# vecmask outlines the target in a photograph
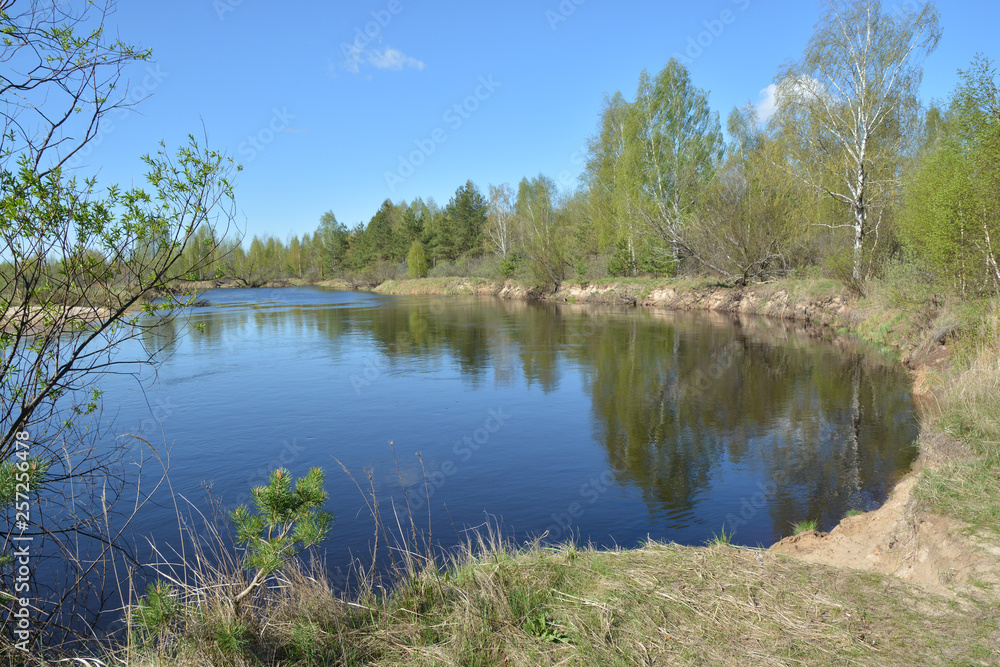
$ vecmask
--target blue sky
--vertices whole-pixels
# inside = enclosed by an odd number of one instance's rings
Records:
[[[153,49],[155,61],[130,70],[131,97],[148,97],[132,112],[115,115],[83,160],[85,172],[99,171],[101,182],[141,183],[140,154],[155,151],[159,140],[174,147],[206,128],[212,147],[226,150],[245,167],[237,181],[238,224],[251,235],[272,234],[282,239],[314,230],[323,211],[332,210],[348,227],[368,220],[383,201],[433,197],[442,206],[468,178],[481,188],[543,173],[572,190],[582,169],[586,140],[595,133],[604,95],[619,90],[631,98],[642,68],[658,72],[673,55],[683,55],[696,84],[710,91],[710,102],[724,119],[733,107],[757,102],[783,62],[800,57],[819,15],[819,3],[809,1],[711,0],[700,2],[618,2],[579,0],[432,3],[427,0],[262,3],[258,0],[177,0],[173,2],[121,2],[111,21],[123,39]],[[1000,62],[1000,2],[950,0],[939,4],[945,37],[925,64],[923,99],[946,98],[956,83],[956,69],[967,67],[978,51]]]

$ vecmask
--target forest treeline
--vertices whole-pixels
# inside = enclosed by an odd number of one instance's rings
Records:
[[[524,279],[538,285],[554,285],[564,280],[627,276],[712,275],[735,285],[793,274],[834,276],[858,291],[894,263],[908,262],[929,277],[967,294],[1000,291],[1000,95],[994,64],[980,56],[959,73],[951,98],[925,107],[918,101],[922,59],[933,51],[941,32],[933,4],[893,13],[868,14],[858,2],[821,21],[801,58],[778,73],[775,112],[764,120],[752,104],[729,112],[724,133],[720,118],[683,64],[674,58],[656,75],[642,72],[634,95],[607,94],[594,136],[589,139],[585,170],[577,189],[563,193],[552,178],[541,174],[510,184],[462,184],[444,207],[430,198],[394,202],[386,199],[368,222],[349,228],[330,211],[323,214],[314,232],[286,239],[254,237],[248,244],[216,239],[210,227],[202,228],[186,253],[181,273],[189,279],[231,278],[250,286],[281,278],[316,280],[338,277],[368,287],[394,277],[465,276]]]

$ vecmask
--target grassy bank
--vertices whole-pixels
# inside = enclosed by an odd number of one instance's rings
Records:
[[[618,551],[529,548],[515,551],[496,545],[482,545],[461,557],[445,572],[429,566],[414,573],[388,597],[367,593],[349,601],[333,596],[324,581],[296,570],[287,571],[275,587],[238,618],[221,606],[210,616],[187,615],[150,650],[135,644],[125,657],[129,664],[221,665],[283,664],[294,665],[483,665],[822,664],[907,665],[917,662],[937,664],[996,664],[996,630],[1000,615],[995,605],[968,599],[960,602],[926,592],[890,577],[802,563],[766,552],[719,545],[700,548],[652,543],[642,548]]]
[[[972,341],[965,343],[970,349],[963,351],[969,358],[957,360],[957,369],[936,369],[934,381],[944,390],[938,392],[940,403],[937,410],[929,410],[926,420],[929,430],[943,434],[954,444],[953,449],[923,471],[917,494],[934,510],[962,521],[967,532],[977,534],[994,544],[1000,536],[1000,312],[994,310],[981,322],[979,330],[966,334]]]
[[[898,550],[898,561],[924,561],[924,577],[911,579],[793,559],[775,551],[731,547],[724,538],[707,547],[650,544],[638,549],[614,551],[510,545],[488,535],[453,558],[430,563],[412,548],[405,525],[393,540],[402,563],[397,586],[381,589],[367,572],[358,574],[359,587],[351,596],[336,594],[320,569],[288,566],[246,605],[234,607],[230,593],[246,585],[247,576],[238,566],[204,571],[168,594],[176,603],[154,634],[111,653],[128,664],[235,665],[275,664],[494,665],[807,664],[1000,664],[1000,535],[1000,311],[991,302],[959,303],[924,294],[901,280],[878,285],[864,298],[848,298],[833,281],[785,281],[743,290],[725,288],[708,281],[606,281],[562,286],[558,291],[533,290],[524,285],[465,279],[433,279],[384,284],[378,292],[400,294],[488,294],[511,298],[541,298],[580,303],[632,303],[648,306],[765,315],[814,323],[832,335],[855,335],[896,356],[913,371],[924,424],[914,495],[894,509],[901,514],[894,527],[944,526],[949,549],[938,552],[915,539],[912,544],[897,534],[886,535],[874,552]],[[848,520],[861,534],[883,525],[864,516]],[[957,548],[970,565],[960,577],[948,566]]]

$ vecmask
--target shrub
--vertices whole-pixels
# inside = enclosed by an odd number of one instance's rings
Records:
[[[500,260],[499,271],[499,275],[504,278],[512,278],[518,271],[523,261],[523,256],[518,253],[511,253]]]

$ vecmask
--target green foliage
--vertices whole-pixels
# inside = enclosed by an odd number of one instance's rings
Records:
[[[253,489],[255,508],[254,513],[245,505],[239,506],[229,515],[237,533],[237,543],[247,548],[243,567],[256,571],[253,581],[237,598],[241,599],[273,572],[302,550],[323,540],[332,528],[333,516],[320,509],[326,502],[326,493],[324,489],[324,470],[314,467],[294,484],[288,470],[278,469],[271,474],[269,484]]]
[[[458,189],[443,212],[433,235],[434,255],[453,261],[465,253],[479,251],[483,245],[483,231],[487,221],[488,203],[471,179]]]
[[[608,266],[611,275],[632,276],[642,272],[640,256],[653,257],[667,249],[672,261],[653,273],[674,269],[682,253],[700,260],[700,254],[689,241],[690,222],[697,217],[698,204],[712,180],[723,154],[723,141],[718,115],[710,110],[707,93],[693,85],[687,69],[673,58],[655,78],[642,71],[635,101],[629,104],[619,92],[606,100],[599,135],[590,141],[586,176],[591,216],[597,228],[600,247],[614,252]],[[649,253],[648,239],[652,235],[663,245]]]
[[[419,240],[415,240],[411,245],[410,249],[407,255],[407,273],[410,278],[426,278],[429,267],[423,244]]]
[[[500,262],[499,271],[501,276],[508,279],[514,277],[517,273],[523,261],[523,256],[517,252],[513,252],[504,257]]]
[[[148,584],[146,592],[130,610],[133,633],[133,640],[143,644],[147,644],[163,634],[169,631],[180,618],[183,610],[183,606],[171,585],[161,581]]]
[[[919,86],[922,74],[921,57],[933,52],[940,38],[939,13],[931,1],[884,12],[880,0],[825,0],[821,17],[800,60],[789,63],[778,75],[778,108],[772,122],[787,151],[782,163],[789,177],[804,183],[839,208],[838,219],[829,224],[847,230],[852,257],[852,280],[869,280],[864,253],[879,243],[884,215],[899,197],[898,174],[903,171],[906,155],[918,138]]]
[[[672,275],[676,272],[676,265],[672,258],[661,249],[642,241],[630,244],[627,239],[620,239],[615,245],[615,251],[608,257],[607,266],[608,275],[612,277],[635,277],[639,275],[649,275],[653,276]]]
[[[102,195],[94,178],[81,183],[64,177],[59,168],[45,173],[34,172],[23,158],[17,172],[0,171],[0,230],[9,241],[14,292],[2,295],[8,304],[17,305],[6,313],[12,324],[0,335],[0,346],[19,360],[5,366],[2,376],[4,403],[12,399],[14,425],[30,427],[34,414],[53,409],[56,400],[73,388],[89,390],[87,362],[93,362],[92,355],[73,354],[84,344],[83,332],[108,339],[135,334],[140,316],[153,313],[167,315],[188,302],[187,295],[166,294],[166,286],[189,245],[199,245],[197,232],[233,194],[227,175],[233,167],[230,158],[199,146],[193,138],[172,157],[164,150],[144,157],[150,189],[108,187]],[[69,310],[74,306],[104,307],[110,315],[93,326]],[[77,393],[84,400],[71,409],[72,414],[92,413],[94,396],[87,391]],[[31,329],[37,335],[31,344],[19,347],[16,342]],[[15,430],[6,430],[0,457],[7,453]],[[68,367],[50,362],[68,358],[74,362]],[[36,254],[41,247],[50,263],[38,260]],[[142,303],[142,313],[126,310]]]
[[[37,497],[43,481],[50,467],[50,463],[38,457],[21,457],[15,453],[14,459],[0,463],[0,509],[11,507],[15,502],[19,484],[26,484],[29,489],[28,497]]]
[[[323,639],[324,633],[321,627],[313,622],[295,622],[292,631],[292,646],[294,654],[308,665],[317,665],[324,664],[323,657],[325,650]]]
[[[343,267],[348,247],[348,230],[344,225],[338,222],[332,211],[328,211],[321,216],[319,227],[314,234],[314,244],[318,244],[320,248],[317,259],[321,270],[321,275],[327,275],[335,273]]]
[[[25,507],[30,500],[18,500],[17,496],[20,491],[30,499],[38,497],[44,478],[50,467],[50,463],[38,457],[28,457],[19,453],[15,453],[13,459],[0,463],[0,510],[19,509]],[[0,566],[5,566],[11,563],[13,559],[10,554],[0,554]],[[24,488],[28,490],[25,494]]]
[[[562,221],[556,214],[555,205],[557,186],[553,180],[541,174],[532,179],[523,178],[519,185],[515,207],[516,216],[523,231],[524,253],[530,261],[529,266],[533,281],[539,285],[557,285],[563,280],[567,266],[567,236],[564,232]]]
[[[516,566],[507,559],[498,558],[497,568],[499,579],[506,584],[505,594],[509,608],[510,615],[524,632],[546,642],[565,642],[569,640],[569,636],[557,626],[548,610],[552,596],[534,586],[520,582],[516,576]]]
[[[100,453],[103,435],[78,423],[78,417],[99,411],[101,395],[96,379],[123,363],[118,351],[189,304],[189,294],[176,294],[167,284],[182,275],[204,276],[217,259],[215,252],[232,211],[233,189],[230,177],[240,169],[227,156],[201,145],[192,137],[175,152],[163,145],[141,158],[146,174],[133,179],[141,185],[123,187],[98,181],[81,161],[90,142],[99,140],[113,114],[132,107],[136,99],[126,77],[135,63],[150,60],[150,52],[123,41],[110,26],[115,2],[5,2],[0,9],[4,46],[0,51],[4,82],[0,89],[0,115],[4,129],[0,142],[0,232],[4,247],[0,264],[0,308],[4,319],[0,334],[0,411],[5,416],[0,439],[0,509],[12,515],[39,494],[43,499],[31,508],[31,533],[44,535],[47,566],[55,565],[32,590],[33,602],[31,637],[43,646],[51,639],[86,634],[80,645],[93,639],[92,614],[106,604],[123,554],[120,532],[106,518],[119,515],[115,503],[126,498],[131,480],[121,466],[126,447]],[[5,544],[21,529],[15,519],[6,527]],[[31,458],[22,450],[22,436],[31,433]],[[29,501],[18,497],[19,483],[30,486]],[[100,496],[104,485],[117,491]],[[157,314],[157,325],[144,318]]]
[[[598,135],[589,140],[585,178],[587,184],[586,195],[597,243],[597,250],[605,251],[634,236],[634,226],[637,222],[632,214],[633,204],[637,199],[640,182],[638,171],[638,157],[634,143],[629,141],[631,106],[619,91],[605,99]]]
[[[808,197],[799,183],[791,178],[778,166],[783,159],[780,141],[768,133],[758,120],[755,107],[732,110],[727,126],[733,140],[713,182],[705,188],[702,208],[690,223],[685,236],[687,245],[702,265],[727,280],[740,285],[764,281],[786,273],[794,253],[806,236],[807,227],[801,219],[802,210],[808,209]]]
[[[242,655],[249,644],[251,635],[248,627],[240,622],[231,622],[218,625],[214,630],[213,637],[215,646],[223,658],[232,659]]]
[[[617,242],[615,247],[615,251],[608,260],[607,270],[610,276],[617,277],[635,276],[638,269],[626,240],[622,239]]]
[[[89,479],[122,475],[114,457],[95,457],[93,436],[76,421],[100,410],[102,394],[95,381],[118,363],[116,352],[127,340],[139,338],[148,325],[147,314],[166,322],[190,301],[190,296],[165,290],[190,246],[205,250],[197,231],[225,212],[233,192],[227,176],[238,168],[224,155],[202,147],[192,139],[172,156],[164,149],[142,158],[147,170],[146,188],[98,187],[96,179],[68,178],[60,167],[40,171],[25,154],[12,161],[9,154],[0,155],[0,231],[7,242],[2,272],[10,278],[0,290],[5,322],[0,341],[5,360],[0,375],[0,408],[5,416],[0,451],[0,509],[22,509],[17,486],[26,474],[33,494],[41,487],[47,499],[37,505],[31,523],[63,536],[55,545],[73,591],[61,591],[51,614],[37,628],[39,637],[74,625],[87,610],[63,602],[87,597],[98,565],[78,559],[76,531],[86,532],[88,540],[104,540],[110,557],[99,565],[107,566],[116,559],[115,533],[100,517],[111,512],[114,499],[79,497],[76,482],[84,469]],[[20,434],[31,433],[31,459],[22,458]],[[62,483],[42,486],[53,465],[60,468],[56,476]],[[7,536],[18,528],[10,522]]]
[[[798,535],[804,533],[818,530],[818,521],[814,520],[804,520],[793,524],[793,534]]]
[[[868,290],[868,282],[855,271],[855,260],[853,250],[848,248],[844,248],[828,255],[823,262],[823,268],[826,273],[841,283],[852,294],[856,296],[864,296]]]
[[[723,525],[718,535],[713,533],[713,537],[709,540],[708,544],[711,546],[731,546],[735,531],[727,533],[725,525]]]
[[[568,634],[558,628],[550,616],[544,610],[538,609],[525,618],[522,627],[525,632],[546,642],[568,642],[570,638]]]
[[[375,261],[386,261],[398,259],[399,257],[396,251],[396,245],[397,241],[393,227],[393,219],[395,212],[395,208],[392,202],[386,199],[378,211],[369,222],[364,231],[364,235],[370,255],[366,259],[365,264]]]
[[[991,62],[978,56],[969,69],[961,73],[962,81],[953,94],[948,112],[943,121],[937,121],[933,135],[907,190],[907,204],[902,226],[905,238],[927,264],[941,276],[951,280],[955,289],[964,294],[975,294],[988,289],[1000,292],[1000,138],[1000,84]]]
[[[698,259],[697,253],[686,240],[690,221],[697,211],[704,189],[713,179],[723,154],[723,140],[718,114],[712,111],[708,102],[708,92],[695,86],[685,66],[675,59],[671,59],[663,70],[652,80],[643,72],[641,76],[629,130],[630,140],[638,145],[632,152],[639,152],[640,197],[635,210],[650,230],[669,248],[675,259],[684,251]]]

